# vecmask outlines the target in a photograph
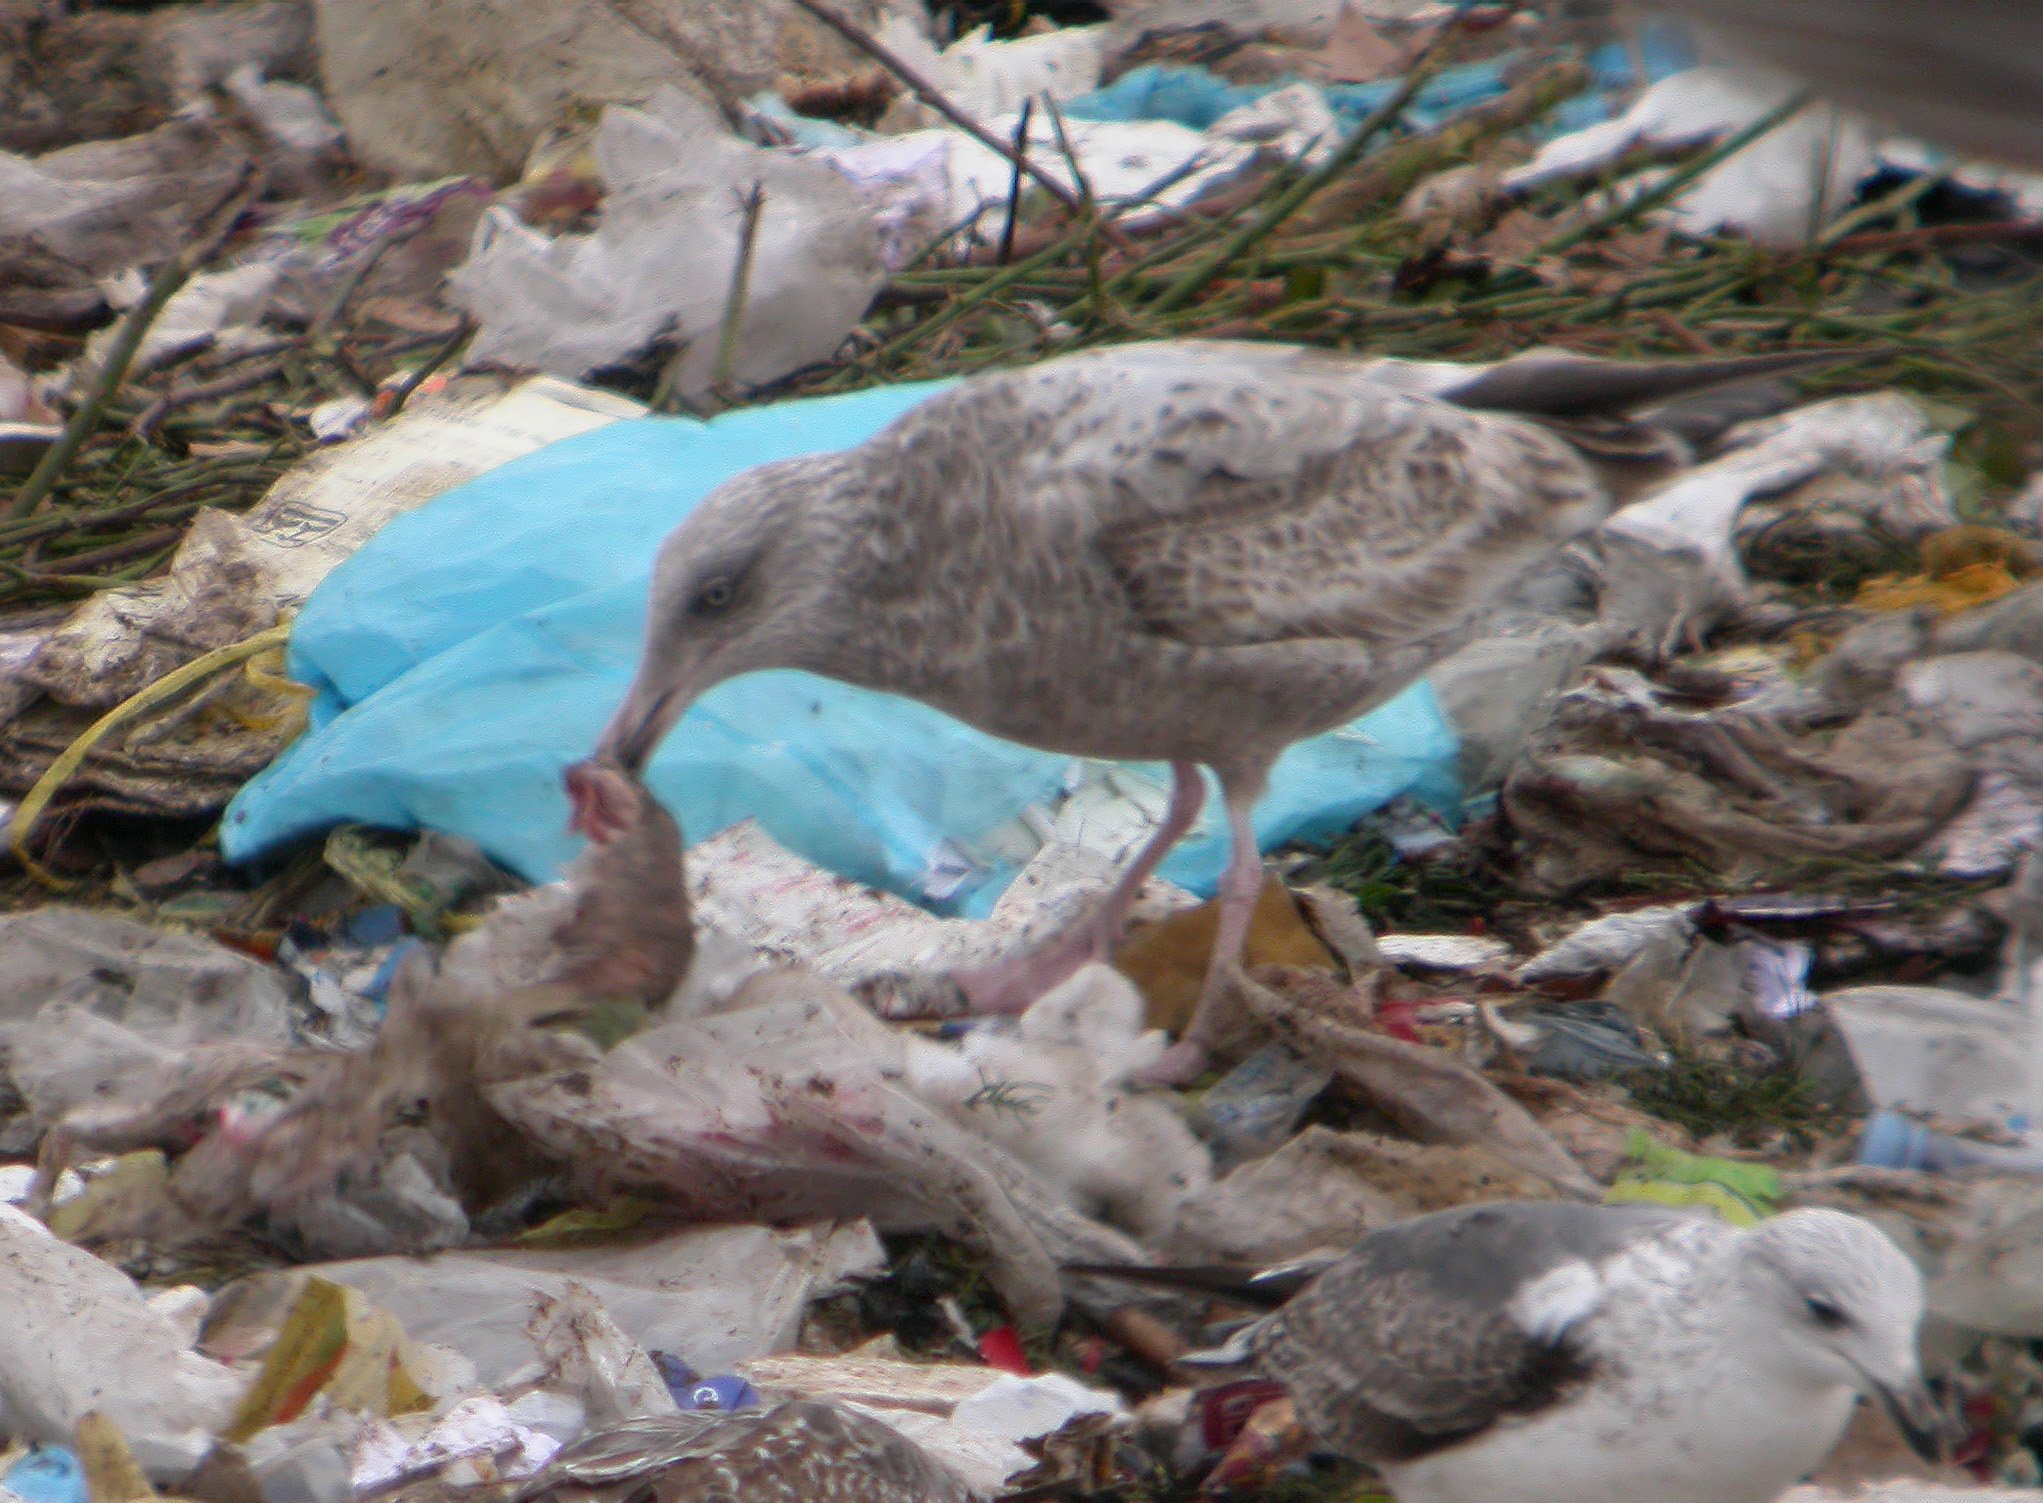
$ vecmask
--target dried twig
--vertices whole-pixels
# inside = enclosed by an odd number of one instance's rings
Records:
[[[1031,96],[1024,101],[1014,136],[1015,153],[1003,226],[998,245],[996,264],[1005,265],[1011,257],[1018,220],[1022,178],[1021,159],[1026,150],[1035,101]]]
[[[268,383],[281,373],[282,360],[274,357],[243,370],[189,387],[173,387],[150,403],[130,424],[129,431],[138,438],[148,438],[175,407],[200,403],[240,393]]]
[[[388,416],[397,416],[420,387],[450,361],[473,336],[477,326],[469,314],[463,313],[454,331],[429,358],[400,381],[392,391]]]
[[[763,183],[755,181],[747,193],[740,197],[741,220],[730,288],[723,317],[711,380],[711,389],[718,398],[728,403],[735,401],[734,372],[738,349],[740,329],[747,304],[758,229],[764,202]]]
[[[1905,229],[1870,231],[1846,235],[1824,248],[1827,255],[1838,256],[1924,252],[1946,247],[1992,243],[2033,244],[2043,241],[2043,223],[2031,220],[1938,224]]]

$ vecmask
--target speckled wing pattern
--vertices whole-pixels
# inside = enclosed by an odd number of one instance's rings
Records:
[[[1690,1219],[1648,1207],[1614,1218],[1610,1208],[1557,1204],[1477,1206],[1422,1218],[1369,1235],[1289,1304],[1254,1328],[1248,1344],[1257,1368],[1286,1387],[1304,1423],[1323,1443],[1355,1459],[1376,1463],[1413,1460],[1473,1438],[1507,1417],[1534,1413],[1560,1402],[1593,1374],[1594,1357],[1573,1326],[1547,1337],[1534,1337],[1511,1311],[1512,1298],[1525,1286],[1569,1261],[1599,1262],[1634,1242],[1683,1225]]]
[[[973,1493],[906,1438],[879,1421],[832,1403],[793,1400],[770,1408],[721,1413],[687,1413],[629,1423],[572,1445],[518,1492],[515,1503],[555,1503],[599,1497],[643,1497],[659,1503],[973,1503]]]
[[[1467,410],[1374,383],[1351,361],[1219,344],[1175,346],[1168,370],[1142,351],[1097,369],[1090,409],[1109,405],[1123,414],[1110,448],[1090,412],[1054,422],[1030,480],[1044,491],[1084,497],[1098,519],[1096,545],[1121,580],[1138,618],[1159,635],[1206,646],[1242,645],[1300,638],[1341,637],[1387,651],[1450,628],[1508,584],[1527,563],[1589,528],[1610,504],[1591,469],[1562,440],[1526,422]]]

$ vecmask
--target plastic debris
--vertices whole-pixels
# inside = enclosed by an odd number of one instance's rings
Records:
[[[1091,91],[1099,82],[1108,30],[1105,26],[1071,26],[995,41],[990,24],[962,35],[939,53],[911,20],[898,12],[889,19],[879,36],[907,63],[936,86],[950,103],[977,119],[988,120],[1015,114],[1027,100],[1047,97],[1053,101],[1066,101]]]
[[[253,326],[268,307],[279,278],[275,268],[256,263],[228,271],[199,275],[173,296],[152,324],[131,367],[142,370],[205,346],[229,351],[255,343],[259,338]],[[118,331],[110,328],[87,343],[87,363],[94,368],[104,361]],[[128,307],[141,298],[143,289],[138,278],[119,295],[117,306]]]
[[[141,135],[69,146],[32,158],[0,152],[0,185],[4,185],[5,209],[0,211],[0,242],[34,240],[91,276],[116,275],[149,259],[163,247],[188,240],[200,218],[232,188],[247,159],[226,134],[201,117],[173,120]]]
[[[484,214],[468,261],[449,280],[450,294],[481,322],[469,361],[538,370],[570,378],[629,362],[660,338],[672,352],[671,388],[680,398],[699,398],[715,386],[754,387],[831,356],[863,313],[883,279],[877,240],[865,209],[843,179],[820,164],[761,150],[722,132],[714,110],[669,92],[636,109],[612,107],[593,143],[609,206],[594,233],[550,238],[499,207]],[[690,247],[685,265],[672,257],[677,243]]]
[[[1603,1198],[1610,1203],[1643,1202],[1680,1207],[1705,1207],[1737,1225],[1751,1225],[1778,1209],[1782,1193],[1781,1177],[1772,1167],[1690,1154],[1654,1140],[1636,1128],[1627,1140],[1627,1154],[1638,1166],[1621,1174]]]
[[[1822,106],[1807,108],[1723,161],[1676,198],[1668,213],[1675,227],[1691,236],[1735,229],[1767,245],[1799,246],[1834,215],[1876,165],[1873,131],[1864,123]],[[1701,67],[1673,75],[1647,89],[1623,116],[1548,143],[1530,163],[1505,175],[1505,187],[1519,191],[1560,175],[1594,173],[1638,146],[1674,147],[1719,140],[1760,122],[1794,97],[1793,86],[1730,69]]]
[[[2038,1095],[2033,1073],[2029,1017],[2021,1010],[1936,988],[1883,985],[1828,992],[1822,1003],[1843,1034],[1869,1098],[1882,1109],[1947,1115],[1977,1121],[2042,1120],[2043,1096]]]
[[[712,1376],[727,1372],[738,1362],[792,1345],[805,1307],[851,1278],[883,1267],[881,1250],[869,1227],[852,1223],[775,1229],[757,1225],[690,1229],[610,1248],[450,1251],[423,1265],[407,1259],[375,1259],[315,1266],[319,1276],[358,1290],[395,1315],[413,1339],[461,1352],[475,1366],[478,1383],[492,1390],[507,1386],[538,1357],[527,1330],[535,1298],[563,1299],[570,1284],[587,1291],[629,1339],[649,1353],[670,1353]]]
[[[1266,1158],[1288,1142],[1310,1103],[1333,1082],[1333,1067],[1307,1058],[1280,1044],[1269,1044],[1251,1054],[1200,1095],[1193,1124],[1213,1146],[1218,1166],[1224,1169],[1244,1161]]]
[[[75,1453],[64,1446],[45,1445],[36,1447],[12,1463],[0,1477],[0,1489],[29,1503],[85,1503],[88,1497],[85,1474]]]
[[[228,1420],[244,1385],[234,1372],[197,1354],[167,1318],[150,1307],[133,1281],[96,1257],[59,1241],[38,1222],[9,1206],[0,1206],[0,1291],[13,1314],[0,1327],[0,1411],[10,1432],[38,1441],[67,1443],[87,1412],[103,1412],[119,1426],[145,1470],[158,1479],[181,1477],[197,1463]]]
[[[359,160],[404,180],[471,172],[502,180],[515,177],[536,143],[579,104],[638,103],[664,87],[728,105],[770,82],[784,30],[821,31],[814,24],[788,20],[792,7],[763,9],[729,0],[666,0],[635,18],[596,3],[545,13],[507,15],[481,0],[418,3],[414,0],[318,0],[321,82]],[[875,7],[853,4],[850,13],[870,21]]]
[[[1684,903],[1611,914],[1584,924],[1519,967],[1517,977],[1526,984],[1610,974],[1622,969],[1651,945],[1677,945],[1684,954],[1696,931],[1695,920],[1700,904]]]
[[[282,1046],[290,1039],[288,997],[280,977],[258,962],[216,943],[101,913],[56,905],[0,918],[0,1044],[6,1051],[6,1074],[43,1121],[54,1122],[76,1106],[120,1096],[205,1044],[230,1041],[257,1049]]]

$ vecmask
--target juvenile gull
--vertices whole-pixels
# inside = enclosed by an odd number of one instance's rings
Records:
[[[1205,794],[1199,763],[1216,772],[1232,833],[1218,931],[1204,994],[1182,1042],[1154,1073],[1179,1080],[1199,1069],[1262,882],[1250,815],[1277,757],[1294,741],[1341,725],[1394,695],[1461,642],[1478,613],[1527,569],[1607,515],[1616,494],[1667,464],[1667,444],[1603,416],[1707,385],[1834,357],[1800,354],[1714,362],[1629,365],[1570,357],[1523,357],[1435,397],[1397,389],[1361,359],[1277,345],[1177,340],[1081,354],[975,378],[921,405],[854,450],[763,465],[720,486],[663,543],[655,569],[645,652],[634,682],[591,759],[568,773],[578,828],[601,840],[616,826],[590,767],[613,761],[636,775],[685,708],[713,684],[752,670],[790,667],[918,699],[994,735],[1058,753],[1172,764],[1173,790],[1164,821],[1095,915],[1046,949],[953,978],[975,1010],[1013,1012],[1116,945],[1134,895],[1196,818]]]
[[[1326,1447],[1379,1469],[1400,1503],[1767,1503],[1817,1466],[1838,1441],[1861,1394],[1882,1401],[1919,1453],[1935,1456],[1940,1423],[1919,1371],[1916,1343],[1924,1296],[1918,1270],[1874,1225],[1836,1210],[1795,1210],[1741,1230],[1714,1218],[1649,1207],[1503,1201],[1421,1217],[1366,1235],[1350,1253],[1311,1275],[1294,1272],[1226,1292],[1288,1304],[1239,1333],[1215,1360],[1248,1365],[1284,1385],[1304,1426]],[[1214,1270],[1120,1270],[1144,1282],[1217,1288]]]

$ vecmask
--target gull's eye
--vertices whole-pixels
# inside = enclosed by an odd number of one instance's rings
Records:
[[[714,615],[728,608],[734,596],[734,586],[728,578],[719,577],[711,580],[701,587],[691,603],[691,612],[701,615]]]
[[[1845,1311],[1834,1303],[1820,1298],[1810,1297],[1805,1302],[1810,1316],[1818,1325],[1828,1329],[1837,1329],[1849,1324],[1849,1317]]]

